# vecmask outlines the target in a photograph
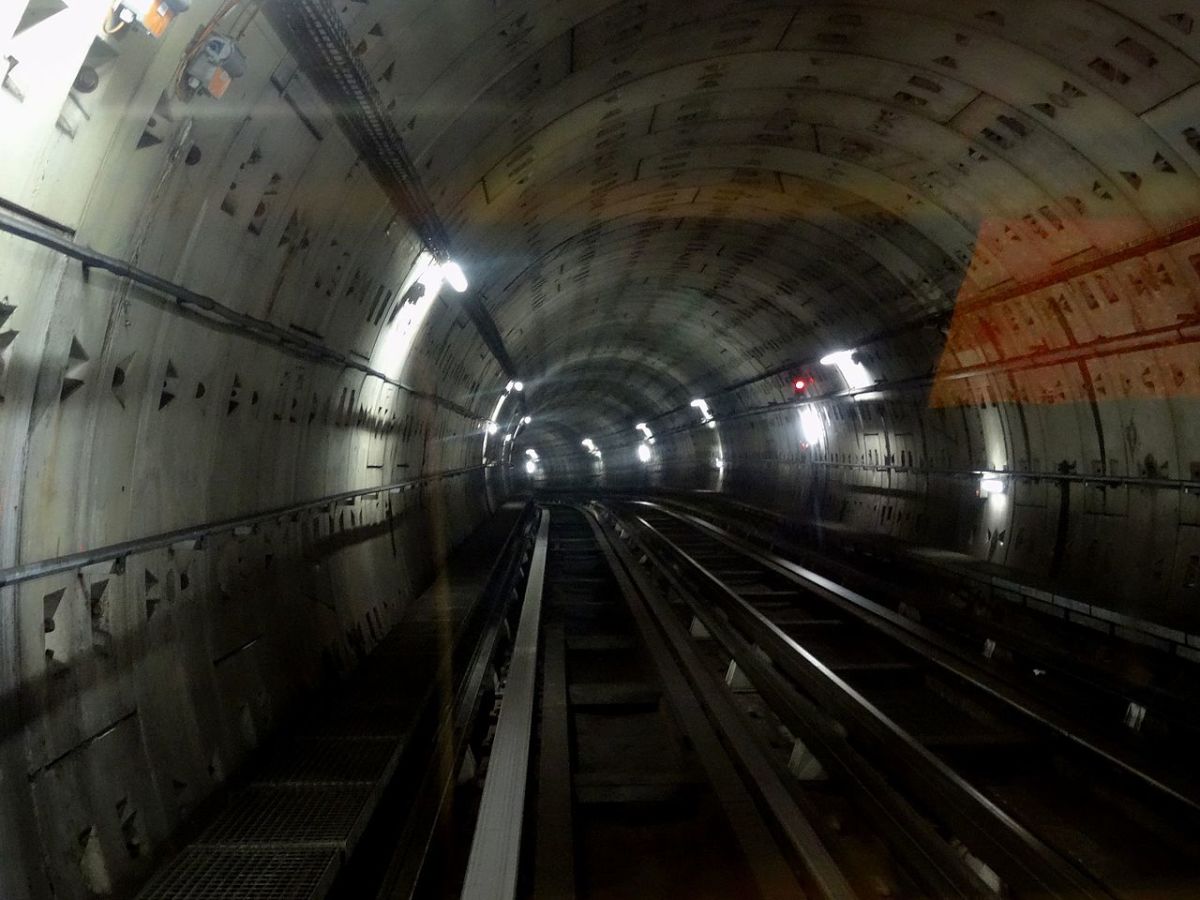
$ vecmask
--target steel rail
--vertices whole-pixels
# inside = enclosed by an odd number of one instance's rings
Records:
[[[537,690],[538,651],[543,590],[547,558],[550,511],[543,511],[537,532],[506,682],[461,894],[462,900],[513,900],[517,890],[527,783]]]
[[[712,592],[735,625],[767,653],[775,665],[811,693],[816,701],[898,763],[894,776],[916,783],[912,786],[934,800],[934,807],[947,817],[976,853],[1012,883],[1044,896],[1073,900],[1085,898],[1111,898],[1111,894],[1078,870],[938,758],[874,704],[729,587],[698,560],[640,516],[633,517],[640,530],[662,546],[698,576],[701,585]]]
[[[847,587],[857,583],[859,591],[900,601],[904,599],[893,583],[826,554],[795,544],[796,529],[776,512],[727,498],[722,502],[755,520],[773,524],[793,535],[782,541],[774,529],[766,530],[749,520],[726,519],[718,528],[710,512],[701,505],[672,497],[663,507],[690,514],[714,528],[719,539],[736,541],[740,547],[799,566],[825,567],[826,576]],[[1137,685],[1116,676],[1099,661],[1081,660],[1076,652],[1052,643],[1022,643],[1029,635],[1009,624],[990,621],[980,638],[995,637],[1027,659],[1044,661],[1074,680],[1125,704],[1132,700],[1200,734],[1200,713],[1191,697],[1153,685]],[[1035,616],[1053,615],[1029,603],[1040,602],[1080,612],[1124,629],[1140,632],[1153,638],[1170,641],[1177,649],[1200,638],[1176,628],[1117,613],[1110,608],[1079,601],[1076,597],[1057,595],[1047,586],[1018,583],[952,563],[941,564],[886,547],[880,559],[901,560],[919,574],[979,585],[989,591],[988,602],[996,603],[995,590],[1015,593],[1019,599],[1011,601]],[[946,646],[973,667],[977,656],[957,642]],[[937,634],[906,616],[898,624],[917,634]],[[1117,631],[1097,633],[1096,638],[1117,640],[1129,646],[1134,642]],[[958,618],[960,614],[937,601],[937,615]],[[1149,653],[1170,655],[1170,651],[1151,646]],[[1191,793],[1200,798],[1200,781]],[[1070,619],[1058,621],[1071,626]],[[788,557],[775,556],[777,550]],[[820,527],[807,522],[807,528]],[[1003,673],[988,672],[1003,678]]]
[[[0,208],[0,231],[42,246],[82,263],[85,273],[94,268],[128,280],[171,300],[201,321],[214,321],[233,330],[237,335],[262,341],[289,354],[361,372],[395,387],[415,397],[425,399],[475,421],[483,421],[487,418],[438,395],[420,391],[329,346],[256,317],[237,311],[213,298],[156,275],[125,261],[78,244],[71,237],[41,223]]]
[[[638,505],[650,507],[709,533],[719,541],[835,605],[865,624],[899,641],[940,669],[959,679],[1064,740],[1114,766],[1193,814],[1200,814],[1200,785],[1161,773],[1151,772],[1144,761],[1132,761],[1112,742],[1097,734],[1082,734],[1078,723],[1070,723],[1053,710],[1022,695],[988,673],[984,673],[954,645],[930,629],[812,570],[777,555],[759,550],[700,517],[679,513],[654,502],[637,501]]]
[[[347,503],[360,497],[407,490],[429,482],[456,477],[490,467],[484,464],[430,474],[385,485],[344,491],[263,511],[185,527],[95,548],[0,569],[0,588],[109,561],[123,559],[131,555],[190,541],[199,541],[212,535],[243,528],[250,528],[273,520],[296,515],[311,509]]]
[[[809,748],[827,770],[834,772],[871,822],[894,848],[901,862],[912,866],[914,876],[923,884],[931,897],[994,900],[995,896],[963,862],[960,856],[919,812],[867,760],[847,743],[845,731],[838,722],[796,691],[794,685],[715,609],[700,602],[654,548],[642,544],[639,548],[713,638],[720,643],[791,732]],[[922,860],[924,865],[915,865],[914,860]]]
[[[356,898],[373,895],[378,900],[413,900],[433,847],[439,822],[453,804],[454,787],[470,737],[470,725],[477,717],[488,671],[492,668],[510,610],[520,596],[517,588],[527,554],[532,520],[540,514],[527,505],[496,560],[492,563],[484,588],[454,642],[452,665],[461,658],[462,674],[455,684],[446,684],[442,678],[435,678],[422,714],[430,728],[430,762],[413,795],[402,833],[393,843],[387,866],[373,892],[360,887],[351,894]],[[472,645],[466,636],[478,632]]]
[[[737,770],[746,772],[747,780],[755,788],[764,811],[771,816],[783,842],[789,847],[802,867],[814,894],[826,900],[852,900],[857,896],[819,834],[784,785],[782,779],[738,720],[736,710],[727,696],[707,683],[704,667],[672,618],[625,550],[608,533],[593,510],[586,511],[587,518],[625,598],[645,644],[651,653],[682,723],[702,759],[721,802],[727,812],[764,897],[774,897],[795,887],[794,878],[781,879],[773,855],[763,857],[764,846],[776,843],[763,829],[762,813],[745,807],[745,783]]]

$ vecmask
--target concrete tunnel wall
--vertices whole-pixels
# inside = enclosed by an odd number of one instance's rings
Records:
[[[0,96],[3,129],[0,196],[73,229],[76,241],[203,293],[237,310],[329,344],[411,386],[413,391],[280,349],[179,308],[171,300],[16,237],[0,237],[0,567],[289,505],[334,493],[477,467],[479,422],[467,414],[496,365],[441,352],[464,327],[454,314],[421,320],[450,297],[400,303],[426,261],[419,242],[390,206],[260,17],[248,22],[240,42],[251,64],[221,101],[181,101],[169,86],[192,30],[178,22],[159,43],[144,35],[97,38],[103,3],[75,3],[16,36],[8,51],[18,59]],[[2,589],[0,620],[0,897],[17,898],[121,893],[146,875],[157,848],[322,680],[347,670],[387,632],[453,546],[491,511],[478,469],[399,492],[332,506]],[[96,90],[86,95],[71,87],[85,59],[100,76]],[[14,31],[22,3],[0,11],[0,34]],[[211,16],[218,4],[198,2],[187,15],[194,22]]]
[[[254,6],[199,0],[157,40],[132,30],[103,35],[106,0],[34,0],[0,8],[4,74],[0,98],[0,197],[61,225],[65,235],[382,372],[405,387],[254,338],[140,287],[8,234],[0,243],[0,568],[345,491],[428,477],[420,486],[0,589],[0,895],[22,899],[122,893],[143,878],[168,837],[327,673],[345,671],[390,628],[454,543],[482,520],[508,488],[634,486],[716,490],[799,515],[986,559],[1158,624],[1200,632],[1200,442],[1196,324],[1200,316],[1200,33],[1187,3],[890,0],[887,4],[480,2],[334,4],[454,239],[456,255],[498,328],[526,389],[505,403],[483,472],[485,425],[508,380],[450,293],[403,303],[429,266],[413,228],[395,213],[327,108]],[[180,67],[194,35],[225,8],[248,66],[222,99],[179,96]],[[820,360],[835,350],[856,350],[870,383],[857,385]],[[649,463],[636,459],[638,421],[656,434]],[[979,497],[981,471],[1004,480],[1003,496]],[[696,398],[708,399],[717,427],[701,423]],[[601,448],[602,465],[580,447],[585,436]],[[532,477],[522,471],[528,448],[540,454]]]

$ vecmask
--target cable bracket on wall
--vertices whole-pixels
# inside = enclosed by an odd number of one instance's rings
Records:
[[[212,298],[139,268],[121,259],[98,252],[80,244],[60,231],[0,208],[0,234],[8,234],[48,248],[80,263],[83,281],[87,281],[94,270],[106,271],[119,278],[125,278],[148,291],[133,295],[148,302],[152,295],[168,298],[180,310],[191,317],[192,321],[215,322],[232,333],[262,342],[290,354],[357,371],[390,384],[409,394],[452,410],[465,418],[479,420],[481,416],[461,405],[439,395],[418,390],[323,343],[291,332],[268,321],[240,312]]]
[[[415,229],[426,248],[440,263],[451,259],[451,242],[445,227],[425,189],[418,172],[389,113],[385,109],[374,83],[353,49],[345,28],[329,0],[271,0],[266,7],[267,16],[300,66],[333,111],[336,120],[396,209]],[[462,298],[464,310],[507,376],[515,378],[515,368],[489,312],[480,297],[472,292]]]

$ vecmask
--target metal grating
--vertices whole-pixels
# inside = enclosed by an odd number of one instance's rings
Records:
[[[260,784],[305,783],[356,783],[373,784],[390,775],[401,749],[395,742],[360,738],[310,738],[290,743],[284,747],[269,761],[255,781]]]
[[[325,894],[340,866],[340,851],[332,849],[264,849],[192,847],[181,854],[138,895],[138,900],[281,900],[308,900]]]
[[[197,845],[257,845],[277,843],[327,845],[344,849],[356,838],[375,793],[374,786],[255,786],[239,792],[218,818],[202,833]]]

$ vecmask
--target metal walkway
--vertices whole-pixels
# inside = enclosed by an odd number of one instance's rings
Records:
[[[327,894],[348,856],[353,852],[417,730],[422,712],[435,702],[435,681],[429,675],[460,643],[471,638],[470,622],[492,586],[511,575],[502,568],[526,521],[517,510],[505,510],[482,528],[453,556],[445,573],[412,605],[407,616],[373,652],[350,683],[276,739],[260,761],[253,765],[209,824],[157,873],[139,895],[139,900],[278,898],[315,900]]]
[[[698,900],[1003,898],[1007,900],[1189,898],[1200,895],[1200,817],[1189,781],[1171,778],[1091,727],[1083,710],[1057,708],[934,630],[830,578],[677,507],[629,502],[545,505],[475,550],[457,576],[440,584],[372,657],[361,678],[332,706],[293,729],[201,834],[143,894],[145,898],[289,897],[340,900],[491,900],[682,897]],[[450,654],[452,677],[434,677]]]

